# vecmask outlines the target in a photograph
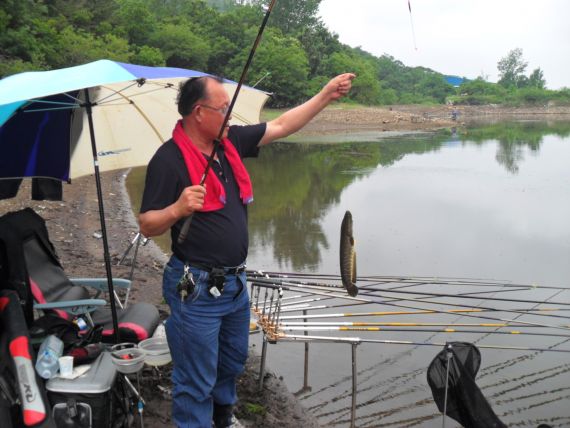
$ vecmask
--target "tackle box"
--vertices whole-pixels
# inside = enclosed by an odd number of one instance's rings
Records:
[[[113,389],[117,376],[117,371],[109,352],[102,352],[96,360],[92,363],[91,367],[86,373],[75,379],[65,379],[58,377],[53,378],[46,382],[46,387],[49,401],[52,407],[53,417],[58,428],[106,428],[111,427],[114,409]]]

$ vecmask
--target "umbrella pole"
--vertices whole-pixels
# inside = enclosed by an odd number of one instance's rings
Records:
[[[88,120],[94,167],[97,193],[98,204],[104,253],[104,261],[110,299],[113,327],[114,331],[115,343],[119,343],[120,339],[114,289],[107,235],[105,220],[101,181],[100,176],[96,144],[92,114],[92,106],[90,102],[88,89],[84,89],[87,116]]]

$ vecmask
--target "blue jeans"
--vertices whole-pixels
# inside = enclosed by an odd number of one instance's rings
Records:
[[[213,405],[233,405],[237,402],[236,377],[243,372],[248,350],[250,311],[245,272],[238,275],[227,275],[222,295],[216,298],[209,293],[207,284],[209,275],[207,271],[191,268],[196,285],[194,290],[183,303],[175,287],[183,274],[183,262],[173,255],[165,267],[163,279],[163,295],[172,312],[166,323],[166,334],[174,365],[172,379],[174,385],[173,394],[173,420],[177,427],[200,428],[211,428]]]

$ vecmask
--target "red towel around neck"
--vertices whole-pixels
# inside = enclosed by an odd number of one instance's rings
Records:
[[[192,184],[199,184],[207,165],[207,161],[200,150],[195,146],[184,131],[182,124],[182,120],[179,120],[176,125],[173,131],[173,140],[179,148],[182,154],[189,173]],[[231,167],[239,188],[241,201],[245,204],[250,204],[253,200],[253,194],[251,181],[248,173],[234,145],[225,137],[220,144]],[[207,190],[202,211],[214,211],[222,208],[226,201],[225,189],[211,167],[205,181],[205,185]]]

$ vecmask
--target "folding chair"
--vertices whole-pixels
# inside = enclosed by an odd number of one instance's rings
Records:
[[[111,312],[106,301],[102,298],[107,291],[107,278],[84,278],[70,279],[66,275],[48,235],[44,220],[30,208],[19,211],[12,212],[0,217],[0,268],[6,283],[20,294],[20,298],[28,299],[32,295],[34,303],[33,308],[48,313],[54,313],[69,321],[82,317],[91,327],[103,325],[103,341],[109,343],[113,341],[114,335]],[[159,322],[159,314],[156,306],[146,303],[136,303],[128,306],[127,302],[131,281],[123,279],[113,279],[114,288],[123,289],[125,298],[122,302],[118,295],[107,297],[116,299],[120,341],[137,343],[142,340],[151,337]],[[91,295],[86,286],[96,289],[95,294]]]

